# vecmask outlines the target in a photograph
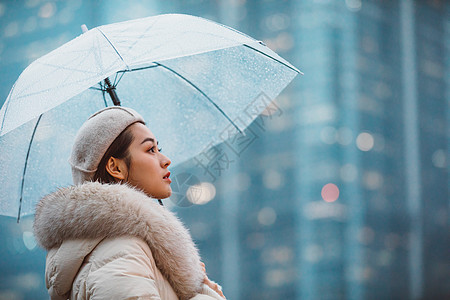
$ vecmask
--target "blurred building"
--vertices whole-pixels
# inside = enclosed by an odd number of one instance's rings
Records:
[[[264,112],[247,131],[250,141],[237,149],[225,143],[216,150],[229,158],[228,164],[205,172],[192,162],[173,171],[173,176],[193,175],[194,180],[177,189],[178,197],[164,203],[176,211],[189,228],[198,245],[210,277],[222,284],[228,299],[441,299],[450,298],[449,158],[450,94],[450,2],[442,0],[393,1],[383,0],[306,0],[154,1],[0,1],[0,68],[6,73],[0,78],[1,104],[18,75],[28,63],[79,34],[79,25],[85,23],[90,27],[118,21],[161,13],[177,12],[198,15],[226,24],[261,40],[304,72],[278,97],[277,102]],[[0,218],[1,229],[0,240],[0,298],[21,299],[46,299],[43,275],[45,254],[33,244],[31,221],[26,219],[18,227],[14,220]],[[200,182],[201,197],[192,197],[190,187]],[[199,206],[189,203],[194,198]]]
[[[449,4],[444,1],[292,1],[238,2],[229,6],[240,30],[264,41],[267,45],[300,68],[305,74],[278,98],[280,108],[276,114],[261,117],[249,130],[258,133],[258,139],[240,155],[237,163],[223,176],[218,179],[216,203],[187,211],[183,217],[208,229],[214,246],[200,244],[205,256],[222,264],[222,282],[240,291],[231,290],[232,299],[439,299],[448,298],[450,248],[448,176],[449,34],[448,18]],[[238,242],[238,250],[224,244]],[[217,247],[219,233],[223,234],[221,247]]]

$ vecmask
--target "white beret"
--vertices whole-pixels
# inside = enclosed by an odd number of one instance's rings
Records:
[[[111,106],[103,109],[93,114],[81,127],[77,133],[73,146],[69,162],[72,168],[72,175],[74,184],[76,185],[92,180],[94,175],[103,156],[114,141],[127,127],[134,123],[139,122],[145,123],[142,117],[135,111],[129,108],[118,106]]]

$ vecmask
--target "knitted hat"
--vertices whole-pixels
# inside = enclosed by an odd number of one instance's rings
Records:
[[[129,108],[117,106],[105,108],[93,114],[81,127],[76,135],[69,162],[72,167],[72,175],[74,184],[78,185],[86,181],[92,180],[94,175],[103,156],[114,141],[129,125],[137,122],[141,122],[145,123],[142,117],[135,111]]]

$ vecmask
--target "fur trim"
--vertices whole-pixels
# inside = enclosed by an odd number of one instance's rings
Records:
[[[124,184],[103,184],[96,182],[88,182],[81,185],[68,187],[57,191],[44,197],[37,205],[34,226],[34,230],[37,241],[44,248],[48,250],[61,245],[64,240],[73,239],[89,239],[130,235],[140,237],[149,245],[157,266],[161,272],[165,276],[180,299],[189,299],[201,291],[204,274],[201,268],[198,251],[188,231],[174,214],[158,204],[142,192]]]

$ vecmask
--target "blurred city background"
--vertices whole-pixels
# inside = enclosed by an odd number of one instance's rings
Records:
[[[254,138],[247,145],[228,153],[229,159],[225,165],[203,172],[194,164],[178,168],[177,172],[195,173],[201,182],[202,196],[192,205],[166,200],[167,206],[176,211],[189,228],[198,245],[210,278],[222,283],[227,299],[450,299],[450,201],[449,197],[450,59],[450,2],[445,0],[271,0],[161,1],[74,0],[62,1],[30,0],[2,1],[0,7],[0,105],[4,102],[13,84],[24,68],[34,60],[81,34],[80,25],[94,26],[165,13],[184,13],[203,17],[228,25],[262,41],[306,74],[297,77],[248,130]],[[45,252],[37,246],[32,233],[32,217],[24,218],[18,225],[15,219],[0,216],[0,299],[48,299],[44,278]]]

